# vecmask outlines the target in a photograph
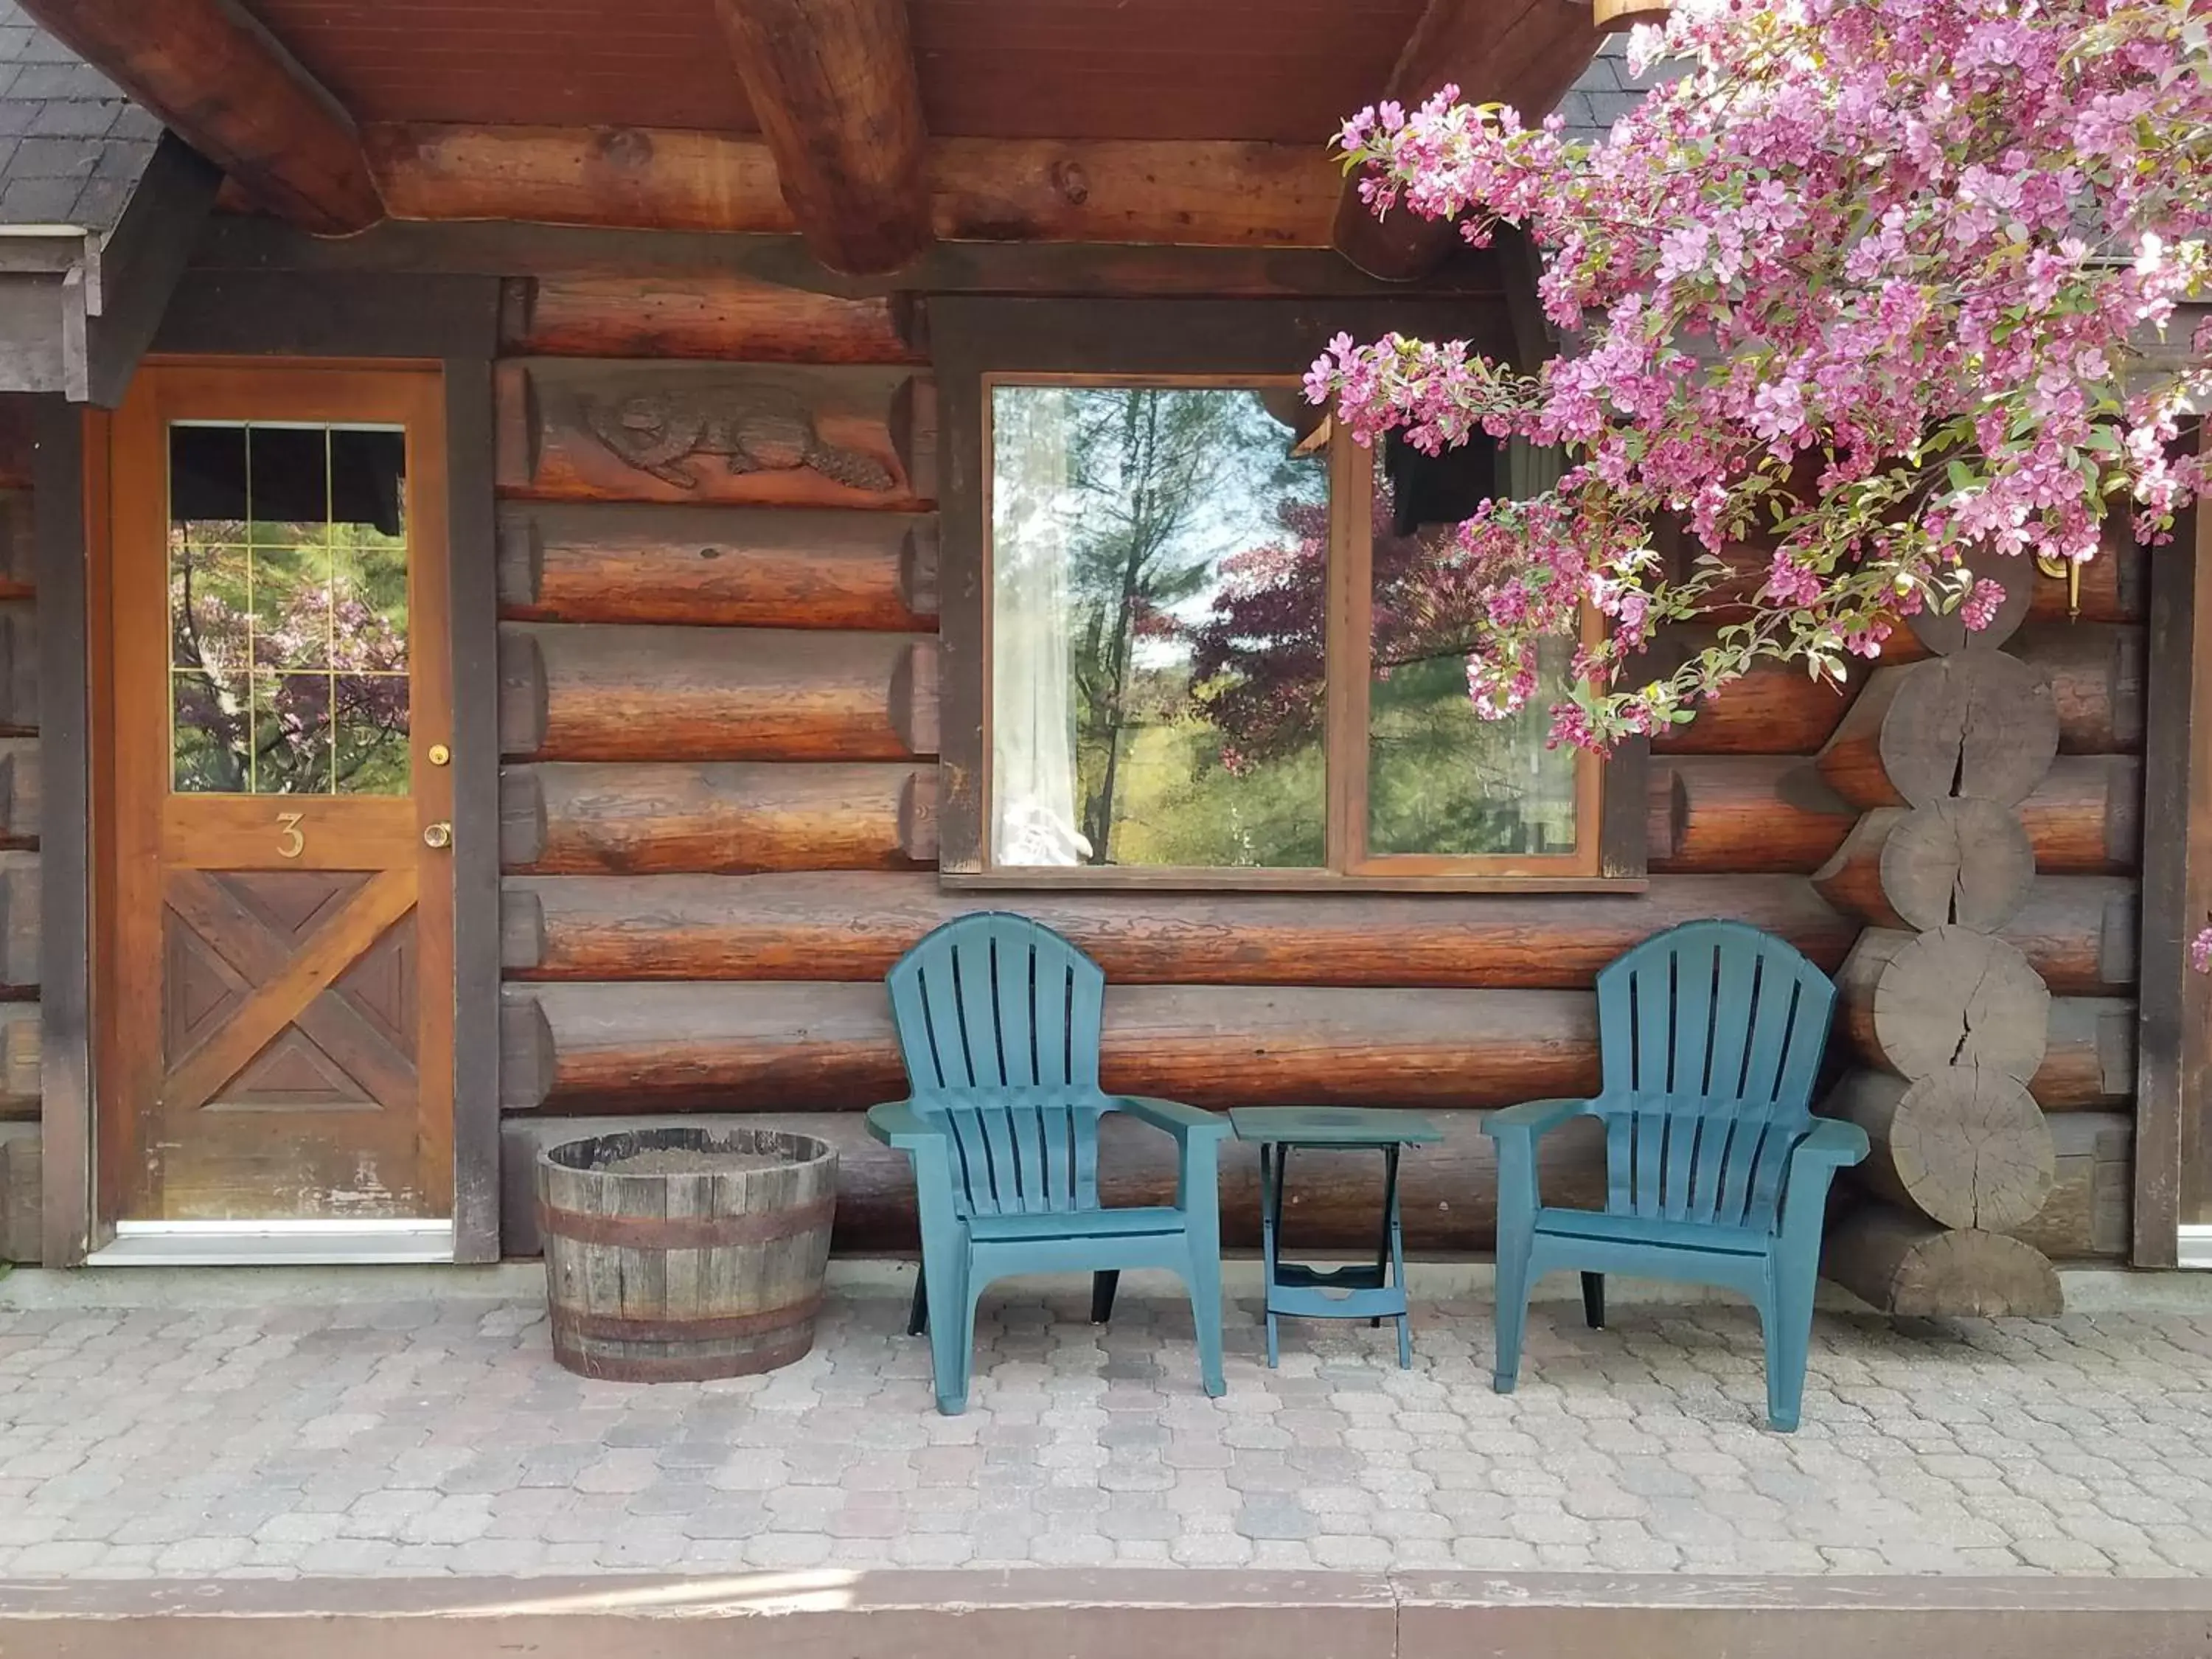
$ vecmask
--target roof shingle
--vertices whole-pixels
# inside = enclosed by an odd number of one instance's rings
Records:
[[[106,78],[31,23],[13,0],[0,0],[0,224],[54,224],[102,233],[113,228],[161,135],[161,125],[131,104]]]

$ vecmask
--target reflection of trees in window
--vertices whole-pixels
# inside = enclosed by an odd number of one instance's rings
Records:
[[[294,526],[190,524],[173,531],[170,580],[174,737],[173,787],[189,793],[396,793],[408,787],[407,574],[404,545],[366,526]],[[207,545],[208,531],[252,534],[253,545]],[[289,543],[269,538],[276,529],[307,532]]]
[[[1547,725],[1540,705],[1505,722],[1480,720],[1469,705],[1465,673],[1479,592],[1447,527],[1395,534],[1390,488],[1379,481],[1371,507],[1372,563],[1368,775],[1369,843],[1371,852],[1474,854],[1571,851],[1572,757],[1547,750]],[[1223,764],[1234,772],[1298,753],[1322,742],[1325,714],[1325,613],[1330,516],[1327,506],[1285,503],[1280,542],[1242,554],[1224,564],[1225,582],[1193,639],[1193,695],[1224,736]]]
[[[1176,612],[1215,584],[1221,573],[1220,543],[1285,489],[1304,486],[1290,459],[1290,435],[1250,392],[1171,388],[1092,388],[1069,398],[1068,486],[1076,496],[1077,515],[1069,548],[1070,670],[1077,694],[1077,743],[1082,827],[1094,864],[1119,860],[1115,832],[1135,811],[1157,820],[1161,803],[1148,788],[1128,800],[1133,744],[1144,729],[1170,726],[1188,717],[1188,625]]]

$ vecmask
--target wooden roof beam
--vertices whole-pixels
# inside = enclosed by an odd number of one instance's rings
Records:
[[[717,0],[717,9],[741,81],[776,166],[781,193],[808,246],[824,266],[848,275],[890,272],[911,262],[931,240],[930,198],[925,175],[926,135],[905,0]]]
[[[74,52],[100,70],[263,206],[314,234],[346,235],[367,229],[385,216],[353,120],[334,98],[308,75],[275,38],[234,0],[21,0],[23,11]]]
[[[1413,108],[1448,83],[1456,84],[1465,102],[1510,102],[1531,125],[1553,109],[1588,67],[1605,34],[1638,18],[1617,8],[1601,26],[1589,0],[1432,0],[1407,44],[1382,96]],[[1451,223],[1421,217],[1400,205],[1379,221],[1361,198],[1357,173],[1346,179],[1332,239],[1338,251],[1364,273],[1389,280],[1412,280],[1433,270],[1449,253],[1458,234]]]

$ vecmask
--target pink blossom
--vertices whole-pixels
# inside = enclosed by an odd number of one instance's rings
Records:
[[[2192,968],[2199,973],[2212,972],[2212,927],[2208,927],[2198,933],[2192,940],[2190,948],[2190,958]]]
[[[2189,5],[2169,0],[1803,0],[1769,7],[1705,0],[1632,35],[1632,58],[1684,66],[1593,144],[1444,91],[1413,110],[1383,106],[1346,122],[1340,144],[1376,209],[1455,217],[1475,246],[1517,226],[1543,255],[1538,301],[1576,350],[1540,364],[1496,361],[1462,342],[1334,340],[1307,380],[1358,442],[1392,432],[1431,452],[1482,434],[1565,451],[1562,480],[1533,501],[1492,501],[1460,529],[1437,613],[1470,642],[1468,690],[1485,715],[1510,714],[1533,694],[1535,641],[1577,633],[1585,601],[1610,620],[1607,641],[1576,658],[1570,701],[1553,711],[1554,738],[1595,747],[1680,720],[1759,661],[1803,659],[1825,678],[1879,653],[1898,620],[1954,599],[1968,628],[1987,627],[2002,596],[1994,582],[1962,578],[1992,553],[2075,562],[2097,556],[2106,513],[2130,512],[2143,540],[2159,544],[2208,482],[2203,460],[2174,453],[2185,412],[2212,400],[2212,323],[2154,361],[2142,343],[2212,281],[2212,64]],[[1659,629],[1723,624],[1713,643],[1656,681],[1626,666]],[[1659,569],[1649,551],[1662,520],[1683,526],[1686,557]],[[1741,574],[1747,545],[1765,568],[1750,592]]]

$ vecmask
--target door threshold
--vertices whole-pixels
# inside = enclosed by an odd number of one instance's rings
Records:
[[[88,1256],[87,1266],[108,1267],[387,1265],[451,1263],[454,1258],[453,1228],[447,1220],[118,1221],[113,1241]]]
[[[2183,1268],[2197,1269],[2212,1269],[2212,1224],[2183,1224],[2178,1228],[2178,1246],[2177,1266]]]

